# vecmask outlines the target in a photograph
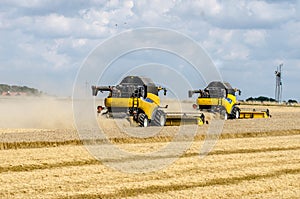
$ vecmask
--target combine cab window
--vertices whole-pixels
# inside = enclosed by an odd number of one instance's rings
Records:
[[[209,97],[212,98],[222,98],[226,97],[226,90],[218,87],[209,87],[211,88],[207,88],[206,91],[207,92],[209,93]]]
[[[144,97],[145,99],[146,91],[145,93],[145,88],[144,86],[126,85],[118,85],[112,89],[112,97],[117,98],[123,98],[140,97]]]

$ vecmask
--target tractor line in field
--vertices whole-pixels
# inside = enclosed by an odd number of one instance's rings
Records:
[[[152,160],[156,159],[175,158],[177,156],[167,155],[162,156],[152,156],[148,157],[140,156],[139,157],[135,156],[127,158],[117,159],[104,159],[101,161],[92,158],[84,160],[79,160],[67,161],[52,163],[27,164],[14,165],[6,166],[0,166],[0,173],[11,172],[23,172],[37,170],[52,169],[65,167],[78,166],[100,165],[102,163],[100,162],[107,163],[113,162],[117,163],[135,161],[144,160],[147,158]],[[289,151],[295,151],[300,150],[300,147],[269,147],[271,148],[248,149],[241,149],[221,151],[222,150],[215,150],[209,153],[208,156],[231,155],[237,154],[266,153],[270,152]],[[193,152],[185,152],[180,158],[187,158],[199,156],[199,153]],[[296,163],[300,163],[300,160],[296,160],[295,162],[286,162],[286,164]],[[282,160],[280,164],[283,164]],[[269,162],[264,162],[267,163]]]
[[[223,178],[215,178],[215,179],[203,182],[191,182],[187,184],[176,184],[156,185],[152,185],[147,187],[127,188],[122,188],[111,193],[105,194],[79,194],[66,197],[60,197],[63,198],[70,198],[74,199],[81,198],[116,198],[129,197],[140,196],[144,194],[152,194],[165,193],[171,191],[177,191],[190,189],[194,188],[214,186],[224,185],[237,184],[246,181],[265,179],[277,177],[282,175],[293,174],[300,174],[300,169],[298,168],[296,169],[280,169],[273,172],[262,174],[256,174],[254,173],[239,177]]]
[[[0,150],[17,149],[34,148],[53,147],[69,145],[74,145],[93,144],[104,144],[108,142],[115,144],[122,144],[129,143],[127,144],[148,143],[158,143],[169,142],[173,141],[174,137],[172,136],[166,136],[160,135],[162,136],[158,136],[147,138],[143,138],[121,137],[110,138],[107,140],[100,139],[82,140],[76,139],[59,141],[11,141],[7,140],[7,141],[0,142]],[[218,136],[210,135],[210,139],[229,139],[259,137],[281,136],[294,135],[300,135],[300,129],[294,129],[296,130],[278,131],[261,132],[245,133],[225,133]],[[200,141],[206,139],[205,135],[201,134],[197,134],[193,140],[196,141]],[[30,137],[30,134],[26,135]]]

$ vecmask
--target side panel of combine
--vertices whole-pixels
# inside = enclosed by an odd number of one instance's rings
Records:
[[[159,106],[160,104],[160,100],[159,96],[156,95],[152,93],[147,93],[147,96],[146,101],[149,101],[154,103]]]
[[[152,102],[149,102],[140,98],[106,98],[105,101],[105,106],[109,108],[112,108],[112,111],[117,111],[121,109],[121,108],[134,107],[134,99],[137,100],[138,106],[139,110],[140,109],[147,115],[148,119],[152,119],[152,114],[154,109],[157,108],[157,105]]]
[[[133,102],[133,98],[105,98],[105,102],[104,102],[106,107],[110,108],[113,107],[132,107]]]
[[[197,104],[198,104],[200,109],[211,109],[215,107],[223,107],[225,108],[227,113],[230,114],[232,110],[233,104],[235,104],[231,102],[224,98],[198,98],[197,100]]]
[[[151,102],[148,102],[142,99],[138,99],[139,101],[139,109],[143,110],[144,112],[150,120],[153,119],[152,116],[154,111],[157,107],[157,105]]]

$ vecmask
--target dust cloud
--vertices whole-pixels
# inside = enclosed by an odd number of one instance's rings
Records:
[[[0,97],[0,128],[35,128],[58,129],[74,129],[75,127],[73,118],[72,105],[72,100],[68,98],[61,98],[39,97]]]
[[[22,97],[18,96],[16,97],[0,97],[0,128],[20,128],[43,129],[76,129],[75,122],[73,116],[72,99],[70,98],[39,97]],[[182,103],[179,101],[166,99],[161,102],[161,106],[169,105],[167,109],[164,109],[164,111],[169,112],[197,112],[191,107],[192,102],[186,103]],[[96,99],[96,105],[103,105],[103,99]],[[95,114],[96,112],[96,106],[95,108]]]

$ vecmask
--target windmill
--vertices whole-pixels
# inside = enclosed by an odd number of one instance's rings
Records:
[[[275,99],[279,104],[282,100],[282,79],[281,81],[282,75],[282,68],[283,64],[280,64],[277,68],[277,70],[275,72],[276,83],[275,92]]]

